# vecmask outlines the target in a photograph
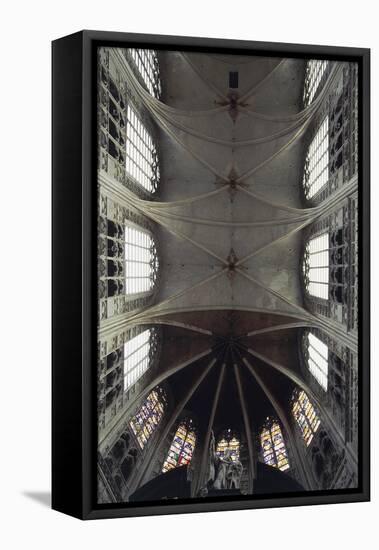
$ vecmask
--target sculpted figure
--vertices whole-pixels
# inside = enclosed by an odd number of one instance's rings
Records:
[[[239,489],[243,468],[242,463],[238,460],[233,460],[232,454],[230,449],[226,449],[224,454],[221,458],[216,454],[215,439],[213,431],[212,430],[210,440],[208,460],[208,476],[205,484],[200,491],[200,496],[206,496],[211,488],[218,490],[227,489]]]
[[[223,457],[218,457],[216,454],[216,473],[215,480],[213,484],[213,489],[226,489],[230,487],[228,487],[229,473],[233,462],[230,450],[228,448],[225,452]]]
[[[232,461],[232,462],[228,469],[227,476],[227,488],[232,489],[239,489],[240,487],[240,482],[243,470],[243,467],[241,462],[237,459],[238,460]]]

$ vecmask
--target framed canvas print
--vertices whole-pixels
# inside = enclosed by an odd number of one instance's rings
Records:
[[[83,519],[360,501],[369,500],[369,50],[362,49],[84,31],[53,42],[53,508]]]

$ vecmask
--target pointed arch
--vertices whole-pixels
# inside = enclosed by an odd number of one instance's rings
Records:
[[[192,419],[188,417],[188,419],[181,420],[177,428],[162,468],[162,473],[165,473],[172,469],[190,464],[194,454],[197,438],[195,425]]]
[[[320,426],[321,422],[313,404],[304,390],[295,389],[293,394],[291,407],[293,416],[299,428],[302,437],[306,446],[308,447]]]
[[[277,468],[282,471],[287,471],[290,467],[287,451],[281,427],[278,420],[271,418],[267,418],[260,431],[260,442],[264,463],[270,466]]]
[[[160,423],[166,409],[167,401],[165,393],[161,387],[158,386],[150,392],[140,407],[130,420],[129,424],[136,438],[141,449],[144,448]]]

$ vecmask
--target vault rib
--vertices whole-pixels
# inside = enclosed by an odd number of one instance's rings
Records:
[[[297,313],[293,313],[288,311],[274,310],[267,308],[263,308],[240,306],[234,304],[228,305],[224,304],[224,305],[189,306],[176,308],[173,308],[155,313],[153,312],[148,321],[145,320],[143,324],[153,324],[154,320],[154,316],[167,315],[178,313],[196,312],[213,311],[222,311],[227,310],[260,313],[266,313],[279,316],[292,317],[302,321],[309,322],[315,321],[314,322],[316,326],[317,319],[305,319]]]
[[[250,337],[255,335],[264,334],[272,332],[296,328],[310,327],[314,325],[306,320],[302,322],[287,323],[285,324],[277,325],[251,331],[244,335],[239,336],[238,338]]]
[[[149,449],[149,454],[144,461],[141,469],[137,476],[133,482],[133,486],[130,491],[131,493],[139,487],[150,466],[152,461],[159,453],[172,427],[182,412],[184,408],[211,370],[218,359],[213,358],[205,369],[190,387],[184,396],[175,408],[160,437],[156,446]]]
[[[220,256],[203,245],[192,239],[178,230],[171,227],[168,223],[163,221],[161,216],[156,214],[152,214],[149,210],[146,215],[167,229],[171,233],[180,238],[189,242],[196,247],[207,253],[210,256],[219,261],[224,265],[227,266],[228,262]]]
[[[321,99],[325,96],[336,76],[341,70],[341,66],[334,65],[329,76],[327,81],[318,99],[319,103],[315,100],[315,107],[308,119],[304,123],[294,135],[282,146],[275,152],[266,159],[256,166],[248,170],[236,179],[236,183],[240,183],[258,171],[269,163],[277,157],[281,153],[288,148],[301,136],[312,120],[313,116],[316,114],[318,109],[321,104]],[[249,185],[248,182],[244,184]]]
[[[233,368],[237,386],[241,409],[243,418],[246,437],[248,448],[249,459],[250,465],[249,472],[250,492],[253,493],[253,488],[254,480],[256,477],[256,460],[253,443],[252,442],[252,436],[250,426],[249,414],[247,409],[239,371],[238,366],[235,362]]]
[[[176,365],[170,368],[166,371],[158,375],[143,389],[137,394],[127,403],[120,416],[115,418],[114,422],[111,421],[107,427],[107,431],[99,435],[99,440],[98,445],[100,447],[104,440],[110,436],[117,428],[121,424],[127,420],[127,415],[132,411],[139,401],[140,401],[145,397],[158,385],[181,370],[189,366],[199,360],[209,355],[215,351],[215,348],[209,348],[202,353],[197,354],[183,362]]]
[[[287,59],[282,59],[261,81],[256,84],[253,85],[244,95],[237,100],[237,103],[240,104],[244,103],[244,102],[255,94],[261,87],[265,85],[270,78],[277,72],[279,68],[283,66]]]
[[[279,242],[303,229],[303,228],[312,223],[318,218],[323,215],[326,215],[328,211],[333,209],[344,197],[348,196],[357,189],[358,181],[356,177],[352,181],[345,185],[320,206],[313,209],[307,216],[305,221],[297,227],[292,229],[283,235],[275,239],[236,262],[236,266],[241,265],[262,251],[274,244]],[[242,188],[238,187],[244,192],[251,193]]]
[[[291,307],[292,307],[300,312],[305,320],[309,320],[313,319],[313,315],[311,314],[301,306],[295,304],[286,298],[276,291],[249,275],[238,268],[236,268],[236,272],[243,276],[252,283],[262,288],[271,294]]]
[[[168,298],[159,303],[155,304],[142,312],[138,313],[134,318],[135,319],[145,317],[146,315],[157,314],[162,313],[162,306],[163,306],[172,301],[179,298],[192,291],[217,278],[221,275],[226,272],[226,267],[220,271],[205,278],[191,286]]]
[[[309,218],[297,227],[292,229],[286,233],[275,239],[271,241],[259,248],[245,256],[236,262],[235,266],[237,267],[240,266],[250,259],[264,250],[277,243],[285,239],[290,236],[295,234],[314,221],[318,215],[311,218]]]
[[[202,72],[190,58],[188,55],[183,52],[179,52],[181,56],[193,70],[206,85],[217,95],[222,99],[228,103],[229,103],[229,98],[222,92],[207,78],[205,76]]]
[[[224,181],[228,181],[228,178],[222,174],[213,166],[209,164],[206,160],[196,153],[176,135],[162,118],[161,116],[156,116],[158,123],[166,133],[194,158],[214,174]],[[134,75],[127,63],[123,59],[122,66],[127,76],[127,79],[134,91],[139,97],[149,111],[150,113],[152,109],[150,102],[151,95],[143,88]],[[121,54],[116,53],[117,57]]]
[[[220,394],[224,379],[225,375],[225,370],[226,366],[224,362],[221,368],[212,404],[212,407],[208,423],[205,437],[200,469],[197,486],[197,493],[201,488],[205,484],[209,481],[205,479],[205,472],[207,457],[209,449],[211,434],[218,405],[219,401]]]
[[[242,358],[242,362],[246,367],[251,375],[256,381],[270,402],[278,417],[287,433],[292,451],[296,458],[295,459],[298,466],[300,466],[299,470],[301,474],[302,480],[305,488],[312,489],[312,479],[309,475],[308,469],[305,466],[296,444],[296,441],[291,426],[283,409],[273,395],[251,364],[246,358]]]
[[[334,421],[320,400],[305,381],[286,367],[275,361],[274,361],[249,347],[245,349],[249,354],[267,364],[288,378],[307,393],[316,404],[319,409],[332,427],[335,434],[343,446],[351,456],[356,463],[357,461],[357,457],[354,451],[345,445],[344,439]]]

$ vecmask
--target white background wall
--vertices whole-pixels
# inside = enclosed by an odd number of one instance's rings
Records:
[[[312,3],[301,0],[277,0],[255,2],[251,0],[207,2],[203,0],[179,1],[155,0],[135,1],[121,0],[98,1],[63,0],[59,2],[6,0],[1,6],[1,132],[1,260],[1,362],[2,374],[0,439],[2,443],[0,498],[0,539],[7,539],[2,548],[64,549],[85,546],[89,548],[165,548],[219,546],[224,549],[250,547],[277,548],[334,548],[355,549],[372,539],[371,548],[377,544],[378,502],[378,477],[377,431],[378,396],[373,401],[373,499],[372,503],[128,519],[88,522],[84,523],[50,510],[47,504],[50,481],[50,131],[50,41],[83,28],[165,34],[369,47],[373,49],[373,157],[372,192],[374,211],[378,208],[378,194],[376,153],[378,149],[377,95],[378,91],[378,33],[375,3],[370,0],[318,0]],[[376,215],[373,220],[373,239],[375,247],[379,221]],[[373,290],[373,314],[378,309],[378,292]],[[373,352],[377,352],[376,326],[373,322]],[[378,253],[373,253],[373,274],[378,266]],[[373,389],[377,396],[377,375],[373,372]]]

